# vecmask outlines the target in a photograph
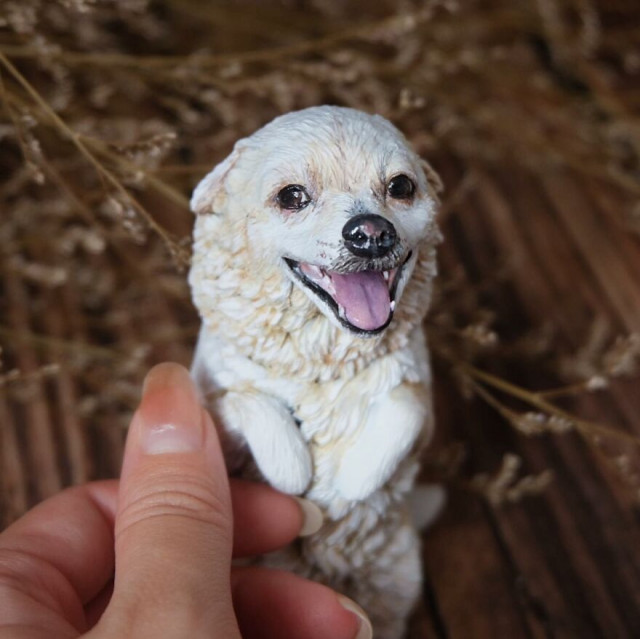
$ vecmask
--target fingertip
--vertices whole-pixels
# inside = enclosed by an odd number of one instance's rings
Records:
[[[164,363],[153,367],[144,379],[141,403],[133,418],[127,443],[127,452],[137,448],[142,453],[148,455],[195,452],[203,448],[205,427],[203,413],[195,387],[187,370],[178,364]]]
[[[175,609],[183,599],[207,612],[207,619],[215,612],[227,618],[231,609],[228,581],[232,546],[232,514],[227,473],[215,428],[209,415],[202,407],[195,386],[185,368],[176,364],[162,364],[152,368],[145,381],[141,403],[132,420],[125,451],[115,526],[116,570],[113,601],[122,609],[152,616],[157,612]]]
[[[152,387],[160,385],[164,385],[167,379],[176,378],[181,378],[190,377],[189,371],[185,367],[178,363],[174,362],[162,362],[153,366],[147,373],[143,382],[142,389],[142,396],[146,396]]]
[[[344,605],[342,596],[325,586],[284,571],[255,566],[235,569],[232,573],[232,587],[234,607],[243,639],[263,639],[270,636],[285,639],[367,639],[372,635],[367,634],[366,626],[363,635],[361,614]]]
[[[373,631],[371,622],[363,609],[354,601],[343,595],[340,594],[336,595],[341,606],[357,617],[359,626],[354,639],[372,639],[373,635]]]
[[[323,524],[324,520],[323,514],[319,507],[312,501],[299,497],[294,497],[294,498],[298,505],[302,514],[302,524],[299,533],[298,533],[300,537],[306,537],[314,534],[319,531]]]
[[[187,369],[176,363],[166,362],[154,366],[145,377],[140,405],[133,416],[126,441],[121,474],[121,489],[125,490],[129,483],[129,477],[132,472],[145,474],[145,469],[162,468],[172,464],[200,464],[208,470],[208,474],[221,486],[227,486],[227,474],[219,439],[211,417],[201,404],[198,391]]]

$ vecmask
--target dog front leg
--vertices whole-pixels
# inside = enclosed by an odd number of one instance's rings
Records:
[[[422,386],[403,384],[395,388],[372,403],[365,422],[356,436],[349,444],[341,460],[335,479],[337,491],[346,499],[356,501],[363,500],[386,483],[395,471],[400,461],[406,457],[414,445],[431,412],[428,393]]]
[[[307,487],[312,477],[312,459],[306,443],[290,411],[277,399],[258,392],[228,392],[219,400],[218,407],[219,414],[227,430],[240,435],[246,442],[259,469],[269,484],[280,491],[290,494],[302,494]]]

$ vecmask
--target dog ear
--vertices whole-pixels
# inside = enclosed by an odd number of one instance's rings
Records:
[[[241,139],[235,145],[230,155],[214,167],[214,169],[201,180],[194,190],[190,203],[191,210],[198,215],[201,214],[210,214],[220,210],[225,206],[227,192],[225,186],[226,178],[237,162],[245,145]]]
[[[426,160],[422,159],[420,161],[421,165],[428,183],[431,188],[433,192],[435,197],[439,203],[440,198],[437,196],[444,191],[444,186],[442,181],[440,177]]]

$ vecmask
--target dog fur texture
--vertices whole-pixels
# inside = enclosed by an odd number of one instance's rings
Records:
[[[401,639],[408,615],[418,596],[421,582],[419,543],[405,501],[418,470],[418,454],[433,432],[430,367],[422,326],[436,272],[435,248],[440,238],[435,219],[439,178],[411,149],[402,134],[384,118],[341,107],[315,107],[279,117],[249,137],[237,142],[231,154],[200,182],[194,193],[191,206],[196,214],[193,261],[189,279],[203,323],[191,372],[221,426],[230,473],[263,480],[286,493],[303,495],[321,507],[326,522],[320,531],[263,561],[322,582],[356,600],[370,616],[377,639]],[[393,319],[385,330],[367,332],[344,322],[344,313],[320,297],[292,269],[291,264],[313,264],[314,272],[346,274],[367,270],[396,270]],[[353,256],[345,247],[341,230],[350,219],[365,211],[392,222],[398,237],[392,253],[380,259],[366,260]],[[300,210],[283,210],[278,201],[279,191],[289,185],[304,185],[310,201]],[[396,175],[407,175],[416,186],[412,197],[399,200],[388,197],[388,182]]]

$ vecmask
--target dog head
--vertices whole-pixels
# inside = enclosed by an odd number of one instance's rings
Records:
[[[243,235],[243,246],[258,278],[276,269],[296,286],[333,323],[354,336],[367,337],[381,334],[389,325],[418,258],[419,245],[429,237],[433,245],[438,238],[435,215],[441,184],[436,174],[410,148],[404,136],[386,119],[344,107],[314,107],[279,117],[252,135],[237,142],[232,153],[198,184],[192,199],[192,208],[200,217],[223,216],[231,222],[226,231]]]

